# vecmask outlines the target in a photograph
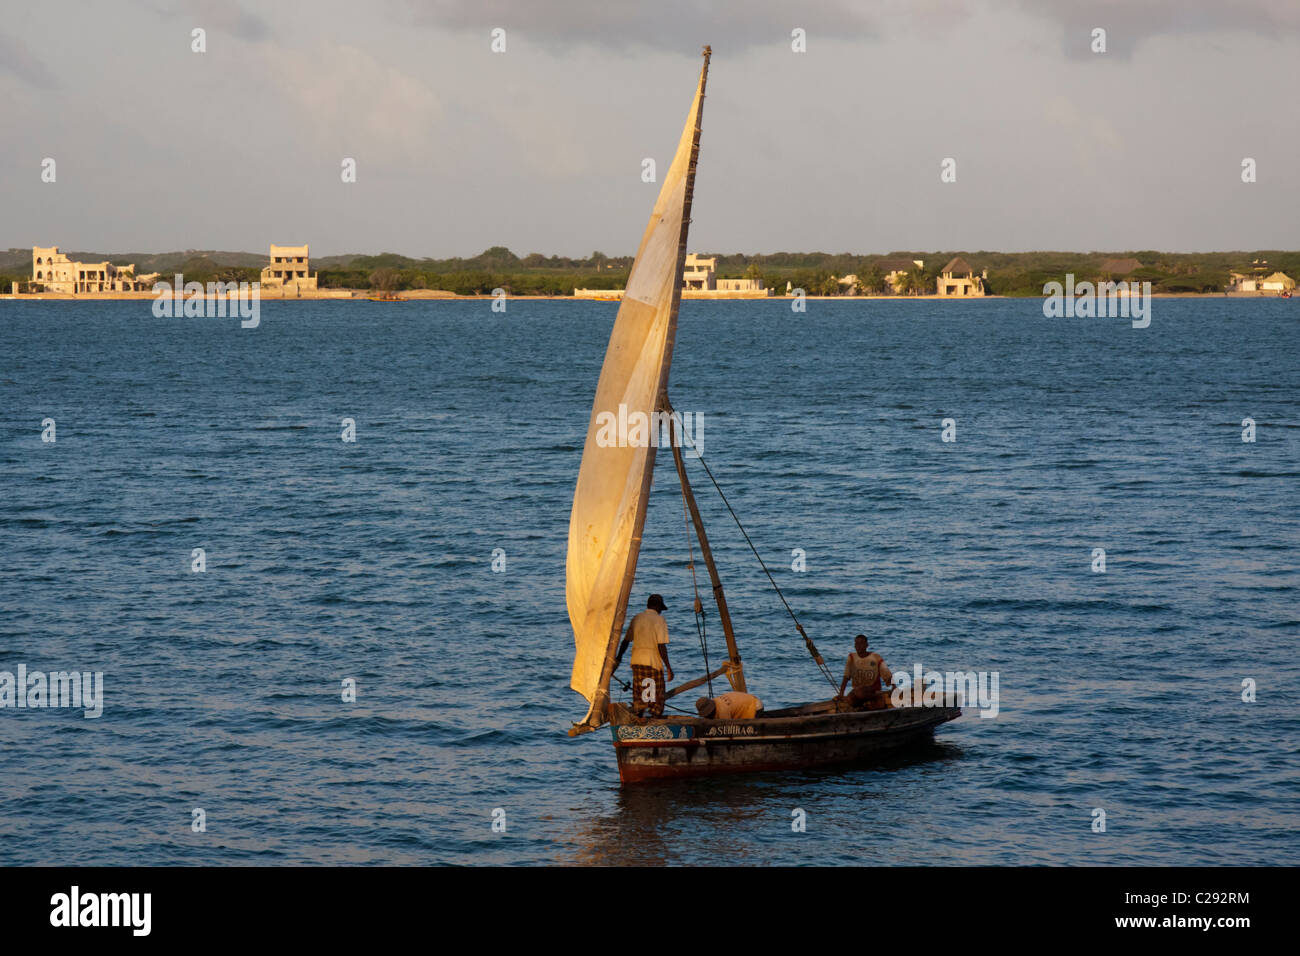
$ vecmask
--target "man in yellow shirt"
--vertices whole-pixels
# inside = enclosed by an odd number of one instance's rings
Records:
[[[736,691],[729,691],[713,698],[705,697],[699,698],[696,703],[697,711],[703,719],[752,719],[761,714],[763,707],[762,701],[754,695]]]
[[[888,706],[888,698],[882,692],[882,679],[887,684],[892,682],[892,673],[878,653],[868,651],[868,639],[863,633],[855,637],[855,651],[848,656],[838,696],[843,697],[846,685],[852,680],[853,689],[847,698],[851,705],[858,708],[877,709]]]
[[[669,660],[667,647],[669,640],[667,626],[662,614],[667,608],[661,595],[652,593],[647,602],[647,608],[633,617],[615,659],[615,672],[620,665],[625,651],[630,643],[633,647],[631,662],[633,681],[633,711],[640,716],[648,707],[651,717],[663,716],[666,689],[665,672],[667,681],[673,679],[673,673]]]

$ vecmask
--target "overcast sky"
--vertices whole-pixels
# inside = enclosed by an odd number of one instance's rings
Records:
[[[313,255],[390,251],[416,256],[473,255],[491,245],[561,255],[634,253],[658,187],[641,181],[643,157],[666,169],[689,107],[704,42],[713,46],[690,248],[710,252],[811,251],[881,253],[897,249],[1075,250],[1300,249],[1300,0],[713,0],[379,0],[375,2],[47,2],[6,5],[0,40],[0,247],[43,245],[108,252],[208,249],[264,251],[269,243],[311,243]],[[205,28],[207,53],[191,53],[191,30]],[[357,160],[357,183],[340,181],[343,158]],[[1107,53],[1090,52],[1094,27],[1106,29]],[[1257,183],[1240,181],[1245,157],[1257,160]],[[44,158],[56,159],[57,182],[40,182]],[[940,164],[955,158],[957,182],[940,182]],[[807,52],[791,52],[794,28],[807,31]],[[506,52],[492,53],[490,33],[506,30]]]

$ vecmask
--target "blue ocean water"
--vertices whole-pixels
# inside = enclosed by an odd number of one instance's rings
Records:
[[[1300,601],[1300,305],[1293,300],[1155,299],[1150,329],[1133,329],[1125,319],[1044,319],[1038,301],[812,301],[801,316],[785,302],[684,302],[670,390],[676,408],[702,415],[704,454],[785,592],[836,672],[860,630],[895,669],[984,670],[1000,674],[1000,713],[944,725],[932,748],[873,767],[620,787],[608,735],[565,736],[585,705],[567,686],[573,645],[563,597],[567,518],[592,396],[616,305],[514,300],[502,315],[483,302],[265,302],[256,330],[229,319],[154,319],[147,303],[0,302],[0,669],[103,671],[104,712],[0,709],[0,864],[486,863],[1005,864],[1276,864],[1296,861],[1300,823]],[[697,463],[692,474],[726,585],[751,685],[770,707],[826,696],[826,686]],[[634,599],[664,593],[679,679],[700,673],[680,498],[670,463],[661,459]],[[206,573],[190,573],[192,548],[206,549]],[[356,443],[341,442],[342,418],[356,420]],[[342,679],[356,679],[357,702],[341,701]],[[956,442],[941,442],[942,419],[955,419]],[[1257,422],[1257,442],[1242,442],[1243,418]],[[1106,549],[1106,573],[1092,572],[1094,548]],[[41,442],[44,418],[56,420],[56,442]],[[806,811],[807,832],[792,832],[793,809]],[[722,635],[714,615],[709,633],[715,662]],[[793,549],[806,552],[806,572],[791,571]],[[191,830],[193,809],[206,811],[206,832]],[[1258,699],[1242,702],[1242,680],[1254,680]]]

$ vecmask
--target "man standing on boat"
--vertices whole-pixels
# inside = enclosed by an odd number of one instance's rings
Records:
[[[663,717],[667,681],[673,678],[667,647],[669,640],[667,626],[662,614],[667,608],[660,594],[650,594],[646,609],[633,617],[615,659],[615,671],[619,667],[628,645],[632,644],[633,710],[640,716],[647,707],[652,717]]]
[[[853,689],[848,698],[851,705],[857,708],[878,709],[887,706],[887,698],[882,693],[882,678],[885,683],[892,683],[892,673],[878,653],[868,651],[868,639],[863,633],[855,637],[855,651],[848,656],[844,673],[838,696],[843,697],[846,685],[852,679]]]

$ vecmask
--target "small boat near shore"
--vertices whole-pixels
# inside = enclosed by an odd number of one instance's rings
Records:
[[[572,505],[566,566],[566,601],[576,644],[570,686],[588,701],[587,715],[568,731],[573,737],[610,725],[621,783],[755,771],[775,771],[861,762],[930,740],[936,727],[962,715],[956,695],[878,695],[869,709],[855,709],[837,694],[835,681],[817,648],[782,595],[797,634],[833,692],[829,698],[761,712],[751,719],[709,719],[693,716],[638,716],[628,705],[611,699],[618,644],[627,617],[655,466],[656,441],[609,441],[605,422],[640,417],[656,431],[666,426],[681,493],[689,549],[687,557],[695,592],[695,625],[704,659],[704,675],[667,690],[664,701],[722,678],[736,691],[747,692],[746,676],[726,598],[687,472],[682,445],[689,440],[668,398],[667,386],[675,338],[701,128],[701,118],[711,50],[706,46],[699,82],[681,138],[634,260],[599,376]],[[694,556],[696,546],[705,563],[726,646],[726,658],[716,670],[710,666],[706,624]],[[780,590],[697,448],[699,462],[779,595]]]

